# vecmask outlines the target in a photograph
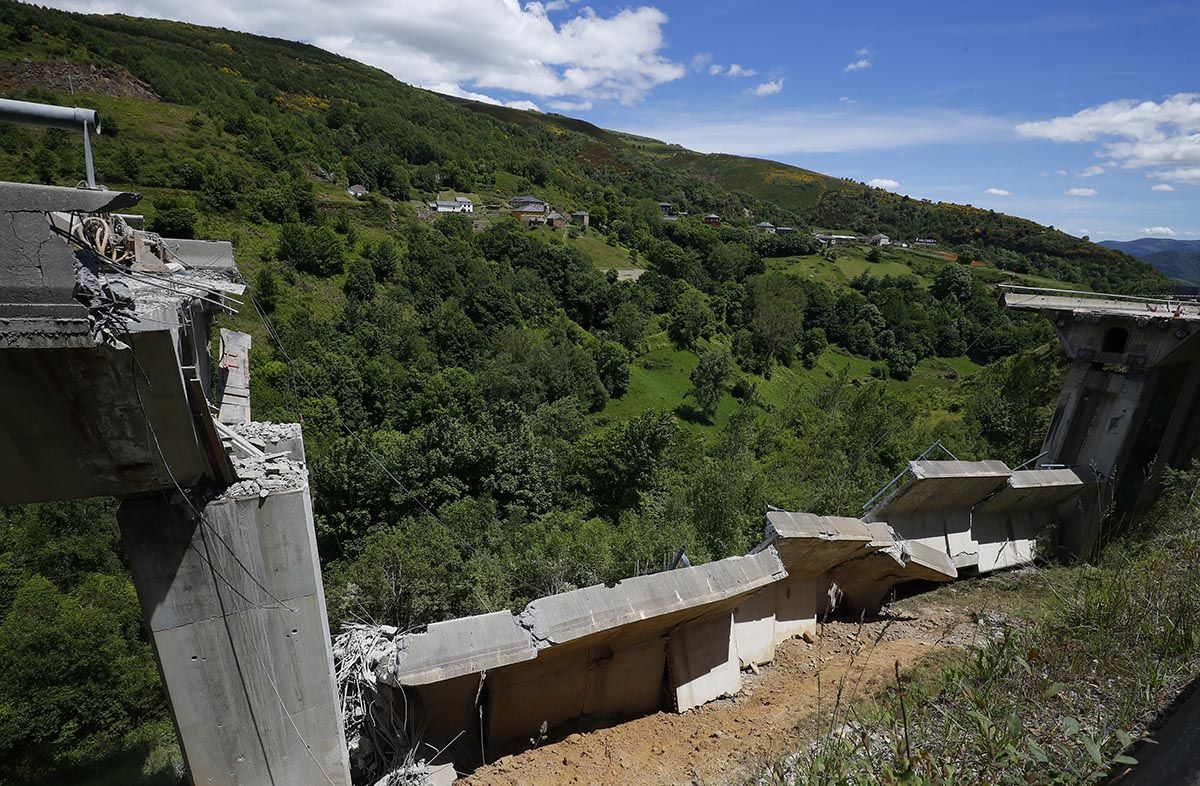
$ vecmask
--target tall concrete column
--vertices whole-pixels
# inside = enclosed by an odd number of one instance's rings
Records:
[[[349,786],[350,778],[315,539],[310,493],[301,466],[281,457],[267,463],[260,480],[242,481],[204,504],[159,496],[126,501],[117,514],[145,621],[149,627],[186,762],[195,786]]]

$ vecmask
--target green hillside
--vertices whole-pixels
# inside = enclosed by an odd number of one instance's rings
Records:
[[[0,1],[0,91],[5,97],[97,107],[106,127],[94,143],[98,178],[110,188],[140,191],[149,228],[167,235],[230,239],[265,320],[249,307],[222,324],[253,334],[252,387],[255,418],[303,422],[331,623],[367,618],[408,629],[448,617],[522,606],[531,597],[659,569],[683,546],[693,562],[744,552],[759,537],[765,504],[851,514],[915,454],[939,438],[959,456],[1023,461],[1036,453],[1057,392],[1058,350],[1044,321],[1000,309],[993,284],[1010,280],[1150,291],[1165,281],[1136,260],[1025,221],[960,207],[916,202],[771,162],[696,154],[565,118],[453,100],[402,84],[385,73],[306,45],[210,28],[122,16],[87,17]],[[131,585],[120,559],[112,501],[0,509],[0,783],[173,783],[172,737]],[[0,179],[74,185],[84,172],[80,141],[65,132],[0,125]],[[939,249],[819,249],[809,226],[937,236]],[[588,210],[592,226],[532,230],[488,206],[521,194],[536,194],[561,211]],[[472,217],[426,215],[425,202],[451,194],[471,194],[481,210]],[[793,235],[764,235],[751,228],[762,219],[799,229]],[[664,221],[660,200],[691,215]],[[709,211],[726,218],[719,228],[698,220]],[[351,183],[371,190],[363,200],[346,194]],[[646,270],[637,280],[621,280],[617,270]]]

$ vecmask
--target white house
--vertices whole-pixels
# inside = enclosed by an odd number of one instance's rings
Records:
[[[880,233],[870,236],[870,244],[878,246],[883,246],[890,245],[891,241],[887,235]]]
[[[360,184],[356,184],[350,186],[346,189],[347,193],[352,196],[358,198],[365,196],[369,193],[368,189],[364,186]]]
[[[438,200],[430,204],[430,207],[438,213],[474,213],[474,207],[473,203],[470,199],[463,197],[456,197],[453,201],[445,200]]]

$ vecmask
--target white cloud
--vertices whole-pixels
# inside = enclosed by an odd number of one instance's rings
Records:
[[[1167,183],[1154,184],[1151,188],[1151,190],[1157,192],[1173,192],[1176,190],[1175,187]]]
[[[712,112],[697,114],[644,115],[642,124],[630,130],[643,135],[676,143],[698,151],[761,156],[782,156],[796,154],[837,153],[908,148],[922,145],[989,142],[1011,138],[1011,122],[1000,118],[962,111],[922,108],[882,111],[856,106],[838,106],[834,108],[811,109],[771,112],[747,112],[732,116],[728,113]]]
[[[539,112],[541,111],[538,105],[532,101],[524,100],[513,101],[505,102],[504,105],[513,108],[531,111]]]
[[[1074,187],[1068,189],[1065,193],[1066,195],[1076,197],[1091,197],[1097,195],[1098,193],[1097,189],[1089,188]]]
[[[993,187],[989,187],[984,190],[984,193],[989,195],[996,196],[1007,196],[1012,195],[1010,191],[1001,188]]]
[[[1177,232],[1170,227],[1164,226],[1155,226],[1151,227],[1145,227],[1140,230],[1143,235],[1151,235],[1173,237],[1177,235]]]
[[[550,101],[549,106],[553,109],[564,112],[588,111],[594,108],[593,102],[589,101],[574,102],[566,101]]]
[[[1097,165],[1086,167],[1080,174],[1081,177],[1090,177],[1105,174],[1106,170],[1102,167]]]
[[[1151,174],[1156,178],[1181,182],[1200,182],[1200,93],[1178,93],[1159,102],[1124,99],[1112,101],[1082,110],[1073,115],[1019,124],[1015,130],[1022,136],[1062,142],[1099,142],[1101,146],[1098,152],[1122,168],[1163,168]]]
[[[1181,183],[1185,183],[1200,184],[1200,166],[1193,167],[1181,167],[1163,171],[1151,173],[1149,177]]]
[[[855,50],[854,55],[855,59],[845,66],[843,72],[850,72],[872,67],[871,52],[866,46]]]
[[[758,96],[767,96],[779,94],[783,87],[784,79],[782,78],[776,80],[765,82],[758,85],[754,90],[754,94]]]
[[[898,189],[900,187],[900,183],[894,179],[886,178],[875,178],[866,182],[866,185],[875,188],[890,190]]]
[[[839,103],[850,105],[857,103],[856,100],[848,96],[842,96],[838,98]]]
[[[430,89],[485,95],[494,90],[534,99],[551,98],[634,103],[659,84],[682,78],[686,68],[666,57],[664,29],[669,19],[661,10],[648,6],[626,8],[604,16],[588,7],[570,10],[552,20],[547,13],[568,8],[561,2],[519,4],[519,0],[474,0],[467,9],[460,4],[419,0],[344,0],[338,3],[295,2],[291,0],[259,0],[253,3],[225,0],[183,4],[173,0],[141,0],[132,4],[113,0],[54,0],[49,4],[69,10],[101,13],[122,12],[223,27],[308,42],[381,68],[401,80]]]
[[[1092,233],[1088,229],[1082,228],[1077,230],[1077,234],[1082,237],[1083,236],[1088,236]]]
[[[709,74],[715,76],[723,76],[735,78],[747,78],[756,76],[758,72],[752,68],[747,68],[735,63],[727,67],[717,64],[711,65],[708,70]]]
[[[1057,171],[1056,169],[1056,174],[1060,176],[1067,176],[1069,173],[1064,169],[1058,169]]]

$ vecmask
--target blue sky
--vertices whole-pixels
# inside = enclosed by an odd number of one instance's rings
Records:
[[[341,0],[337,5],[306,0],[212,1],[199,5],[170,0],[67,0],[53,4],[76,11],[112,11],[193,21],[310,42],[383,68],[404,81],[444,92],[578,116],[605,127],[642,133],[706,152],[729,152],[770,158],[930,199],[960,202],[1020,215],[1095,239],[1159,235],[1200,238],[1200,3],[1034,2],[723,2],[652,0],[640,5],[572,0]]]

